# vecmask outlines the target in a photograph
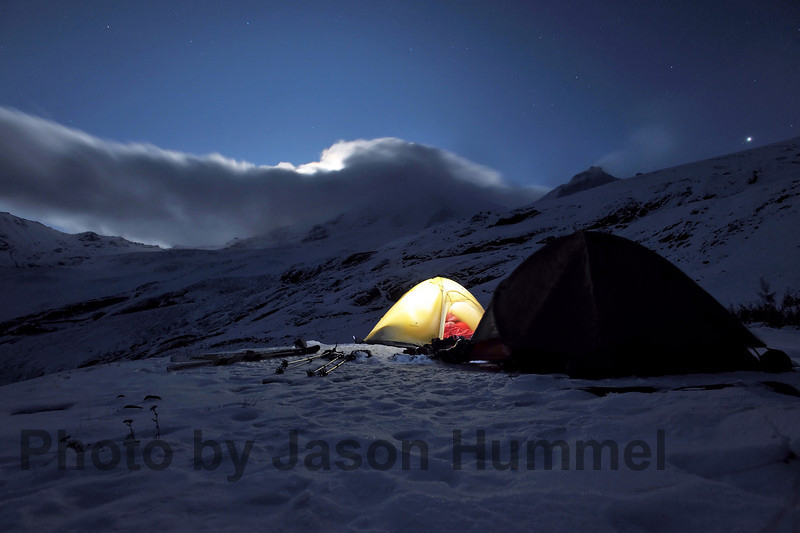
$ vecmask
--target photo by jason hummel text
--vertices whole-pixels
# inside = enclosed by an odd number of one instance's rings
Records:
[[[646,470],[654,460],[656,469],[665,470],[665,430],[657,430],[655,450],[644,440],[633,440],[622,445],[613,440],[578,440],[572,445],[563,440],[487,441],[485,430],[476,430],[474,440],[464,435],[461,430],[453,430],[452,467],[456,471],[466,468],[504,470],[534,470],[538,469],[551,470],[557,464],[557,469],[566,470],[572,469],[570,456],[574,455],[574,469],[579,470],[589,469],[598,470],[603,469],[604,457],[610,470],[618,470],[620,466],[620,456],[625,467],[634,471]],[[330,470],[335,467],[346,471],[359,469],[366,465],[374,470],[390,470],[399,462],[403,470],[428,470],[429,449],[424,440],[403,440],[399,447],[387,440],[377,440],[370,443],[365,450],[359,442],[351,439],[339,441],[333,445],[323,440],[311,440],[303,447],[306,452],[302,457],[297,430],[290,430],[289,436],[288,456],[272,457],[273,465],[279,470],[290,470],[298,466],[313,470]],[[560,460],[554,463],[554,456]]]
[[[450,456],[436,459],[451,461],[453,470],[535,471],[540,470],[618,470],[622,468],[634,471],[665,469],[666,431],[658,429],[653,440],[636,439],[622,443],[609,439],[602,440],[590,439],[569,443],[564,440],[488,440],[485,430],[465,431],[453,429]],[[58,430],[55,438],[45,430],[26,429],[20,432],[20,467],[24,471],[50,466],[55,455],[58,470],[96,470],[105,471],[117,469],[163,471],[171,466],[175,455],[172,446],[164,440],[157,439],[146,442],[126,440],[119,443],[109,440],[86,444],[71,438],[65,430]],[[428,443],[420,439],[395,442],[381,439],[363,443],[353,438],[330,443],[323,439],[311,439],[301,444],[299,429],[288,430],[286,446],[277,448],[281,453],[268,458],[256,458],[259,465],[268,462],[278,471],[289,471],[300,467],[309,471],[330,470],[352,471],[364,468],[382,471],[393,469],[428,471],[430,455]],[[219,441],[204,438],[202,429],[194,429],[191,455],[193,470],[215,471],[222,466],[229,483],[242,479],[256,441],[248,440],[241,445],[231,440]]]

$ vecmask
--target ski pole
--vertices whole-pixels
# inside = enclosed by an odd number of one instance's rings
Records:
[[[316,369],[307,371],[307,375],[310,377],[316,374],[324,372],[324,369],[338,360],[341,356],[337,356],[328,362],[324,364]]]
[[[321,376],[325,376],[329,374],[331,372],[335,370],[347,361],[347,358],[340,358],[342,359],[339,363],[332,367],[328,369],[324,369],[319,372],[320,377]]]
[[[349,354],[340,356],[341,360],[338,364],[328,369],[324,369],[320,371],[320,375],[323,376],[327,375],[331,372],[338,368],[346,362],[356,360],[357,356],[356,355],[357,352],[354,351]],[[369,358],[371,355],[371,353],[367,352]]]
[[[306,374],[310,377],[320,372],[320,375],[324,375],[324,369],[330,365],[336,362],[341,358],[344,357],[344,354],[339,354],[338,356],[314,370],[308,370]]]
[[[324,356],[326,354],[322,354],[291,361],[286,360],[282,360],[281,365],[276,368],[275,373],[278,374],[283,374],[288,367],[292,365],[311,362],[313,360]]]
[[[282,360],[281,365],[276,369],[275,374],[283,374],[285,370],[291,365],[297,364],[306,363],[318,358],[325,357],[331,357],[331,355],[337,353],[336,348],[338,347],[338,343],[333,349],[328,349],[323,352],[319,354],[291,361],[286,360]]]
[[[281,364],[279,368],[284,369],[289,366],[302,363],[306,363],[318,358],[324,357],[328,355],[327,353],[319,354],[303,358],[290,361],[286,360],[287,359],[282,360]]]

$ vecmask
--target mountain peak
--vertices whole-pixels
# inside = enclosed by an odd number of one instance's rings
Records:
[[[120,237],[103,236],[91,231],[75,234],[68,234],[49,227],[39,222],[21,218],[6,212],[0,212],[0,267],[20,267],[64,265],[75,265],[80,263],[94,255],[105,255],[139,251],[148,251],[159,250],[158,246],[133,242]]]
[[[590,166],[588,169],[573,176],[568,183],[558,186],[543,197],[542,200],[558,198],[570,195],[618,180],[620,179],[608,174],[603,168],[596,166]]]

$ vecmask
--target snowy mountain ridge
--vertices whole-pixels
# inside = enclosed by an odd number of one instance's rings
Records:
[[[570,195],[615,181],[619,179],[607,173],[600,167],[592,166],[586,170],[573,176],[570,181],[557,187],[545,195],[542,200],[558,198]]]
[[[103,237],[70,236],[8,215],[2,217],[4,255],[0,315],[0,384],[66,369],[112,361],[286,344],[301,336],[333,344],[364,336],[393,302],[418,281],[441,274],[467,286],[483,305],[487,305],[496,284],[531,253],[556,237],[581,229],[612,232],[641,243],[671,260],[725,305],[753,300],[763,277],[777,292],[800,287],[800,243],[794,230],[800,221],[800,138],[609,183],[558,198],[546,198],[518,210],[478,212],[471,217],[436,224],[437,210],[427,204],[408,214],[380,208],[341,215],[328,223],[238,242],[219,250],[177,249],[161,250]]]
[[[49,265],[75,265],[91,258],[103,255],[127,253],[138,251],[149,251],[158,250],[157,246],[136,243],[123,238],[102,236],[92,232],[85,232],[77,234],[67,234],[46,226],[38,222],[24,219],[5,212],[0,212],[0,266],[25,267],[33,267]]]

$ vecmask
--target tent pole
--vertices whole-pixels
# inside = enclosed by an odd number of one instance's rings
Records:
[[[441,298],[441,309],[438,338],[443,338],[445,325],[446,313],[448,308],[445,301],[446,297],[446,293],[443,282],[440,282]]]

